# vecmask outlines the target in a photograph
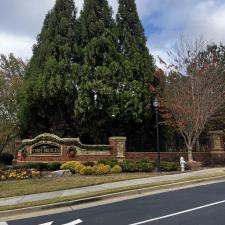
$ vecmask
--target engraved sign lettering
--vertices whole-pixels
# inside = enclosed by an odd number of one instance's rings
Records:
[[[61,150],[58,146],[51,144],[41,144],[39,145],[38,145],[34,147],[33,146],[32,153],[32,154],[41,155],[61,155]]]

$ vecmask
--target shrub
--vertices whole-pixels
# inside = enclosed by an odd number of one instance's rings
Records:
[[[93,167],[95,164],[95,162],[88,161],[86,162],[81,163],[85,166],[89,166]]]
[[[70,161],[68,162],[67,162],[61,165],[60,169],[64,170],[68,169],[73,173],[80,173],[81,169],[85,167],[84,165],[79,162],[74,161]]]
[[[98,164],[94,166],[93,169],[95,174],[98,175],[108,174],[109,173],[111,168],[110,167],[109,165],[99,164]]]
[[[11,154],[7,153],[3,153],[1,154],[0,155],[0,162],[4,164],[5,165],[12,165],[12,160],[13,162],[14,156]]]
[[[160,164],[161,170],[164,171],[177,171],[179,168],[180,167],[178,162],[161,161]]]
[[[123,171],[126,172],[137,172],[138,170],[137,166],[135,162],[135,161],[126,160],[124,161],[119,165],[121,166]]]
[[[137,161],[136,164],[138,171],[145,172],[149,172],[153,171],[155,167],[155,163],[154,161],[146,160],[139,160],[141,161]]]
[[[25,163],[27,164],[15,165],[11,168],[14,169],[34,169],[42,171],[44,170],[48,170],[48,163]]]
[[[121,173],[122,171],[122,170],[121,166],[117,165],[116,164],[113,168],[112,167],[110,172],[113,173]]]
[[[80,174],[83,175],[91,175],[95,173],[94,168],[90,166],[85,166],[80,170]]]
[[[41,171],[46,170],[48,170],[48,163],[28,163],[26,166],[26,168],[31,169],[36,169]]]
[[[61,169],[60,168],[62,164],[63,163],[57,162],[52,162],[54,163],[49,163],[48,166],[48,170],[52,171],[56,171]]]
[[[99,164],[109,165],[111,168],[114,167],[114,166],[119,164],[117,160],[99,160],[98,163]]]

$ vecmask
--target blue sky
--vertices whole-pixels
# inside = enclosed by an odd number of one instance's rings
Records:
[[[165,59],[167,56],[167,52],[175,48],[176,44],[179,40],[180,36],[183,35],[190,39],[193,39],[201,37],[210,42],[221,42],[225,44],[225,0],[136,0],[139,14],[143,24],[148,41],[148,46],[152,54],[156,57],[158,55]],[[53,6],[56,0],[0,0],[0,53],[8,54],[8,53],[12,52],[17,56],[24,58],[30,58],[32,54],[32,45],[35,43],[37,34],[40,32],[45,15]],[[110,5],[113,7],[114,12],[116,12],[118,7],[117,0],[109,0]],[[79,10],[82,8],[83,0],[74,0]]]

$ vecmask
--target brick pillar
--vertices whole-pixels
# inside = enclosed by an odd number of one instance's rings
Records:
[[[111,154],[113,159],[119,160],[123,160],[125,159],[126,147],[126,137],[110,137],[109,140],[110,146],[112,147]]]
[[[219,153],[224,152],[224,132],[222,131],[210,131],[209,134],[210,143],[210,147],[211,153]]]

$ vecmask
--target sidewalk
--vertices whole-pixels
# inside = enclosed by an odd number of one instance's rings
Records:
[[[19,196],[14,197],[0,198],[0,206],[4,206],[15,205],[23,203],[38,201],[43,200],[56,198],[69,196],[76,195],[88,194],[93,193],[99,191],[105,191],[113,189],[122,188],[139,185],[151,184],[151,183],[175,181],[188,178],[199,177],[209,175],[215,173],[225,172],[225,168],[213,168],[211,169],[206,169],[198,171],[182,173],[178,174],[170,175],[165,175],[147,178],[136,179],[132,180],[122,181],[104,184],[86,187],[66,190],[56,191],[52,192],[35,194]]]

